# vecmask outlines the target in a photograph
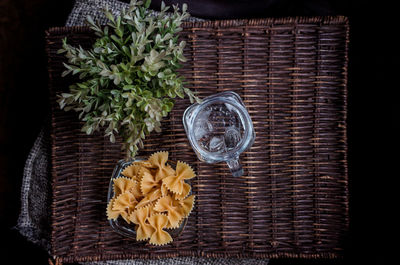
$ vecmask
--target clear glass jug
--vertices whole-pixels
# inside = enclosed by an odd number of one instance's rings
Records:
[[[255,133],[251,118],[243,102],[238,94],[231,91],[227,91],[205,98],[202,103],[192,105],[185,110],[183,117],[183,122],[187,136],[192,147],[200,160],[209,163],[215,163],[223,161],[227,163],[233,176],[237,177],[243,175],[243,170],[239,160],[239,155],[253,145],[255,137]]]

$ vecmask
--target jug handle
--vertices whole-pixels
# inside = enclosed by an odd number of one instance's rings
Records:
[[[234,177],[239,177],[243,175],[243,169],[241,165],[238,157],[235,158],[226,162],[231,172]]]

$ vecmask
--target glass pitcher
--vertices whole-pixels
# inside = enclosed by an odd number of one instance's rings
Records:
[[[225,161],[228,165],[233,176],[238,177],[244,174],[239,159],[240,154],[251,147],[254,142],[255,134],[251,118],[243,102],[238,94],[232,91],[228,91],[213,95],[204,99],[202,103],[189,106],[185,111],[183,117],[183,122],[187,136],[192,147],[200,160],[209,163],[215,163]]]

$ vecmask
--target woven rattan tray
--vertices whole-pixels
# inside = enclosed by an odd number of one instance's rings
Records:
[[[182,235],[169,246],[155,247],[126,238],[112,231],[105,214],[108,183],[114,166],[124,155],[120,148],[120,143],[112,144],[99,133],[90,137],[80,131],[81,124],[75,113],[61,111],[55,101],[57,92],[65,91],[74,80],[61,77],[63,57],[55,52],[61,47],[62,38],[67,37],[70,43],[90,47],[94,37],[86,27],[51,28],[47,33],[47,43],[52,111],[52,253],[59,261],[67,262],[132,258],[157,258],[183,256],[273,258],[278,257],[332,258],[343,255],[344,242],[348,229],[348,210],[346,120],[348,21],[343,17],[316,17],[221,21],[186,24],[180,38],[186,40],[185,56],[189,59],[181,70],[192,89],[204,96],[231,89],[241,95],[252,117],[257,137],[252,148],[241,156],[245,173],[243,177],[233,179],[225,164],[210,165],[198,161],[187,140],[182,123],[182,113],[189,104],[188,100],[178,100],[173,111],[163,124],[163,133],[154,133],[145,142],[145,147],[139,154],[145,156],[157,150],[169,150],[171,160],[183,160],[193,165],[198,176],[192,182],[193,192],[197,197],[195,208]]]

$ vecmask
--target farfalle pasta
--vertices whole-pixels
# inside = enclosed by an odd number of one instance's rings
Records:
[[[196,176],[193,170],[187,163],[178,161],[175,170],[168,162],[168,152],[163,151],[154,153],[145,161],[135,161],[121,172],[121,175],[113,180],[113,187],[114,195],[110,200],[107,206],[107,218],[110,220],[115,220],[121,217],[129,224],[135,226],[136,234],[136,240],[141,241],[148,240],[149,243],[155,245],[164,245],[173,241],[173,240],[167,229],[179,228],[184,219],[188,217],[193,208],[195,196],[190,194],[191,187],[186,181]]]
[[[140,187],[141,191],[143,194],[147,194],[151,191],[155,189],[161,189],[162,182],[158,181],[156,177],[148,171],[145,171],[142,176],[142,177],[140,181]]]
[[[182,195],[184,195],[180,197],[186,197],[186,196],[190,190],[190,186],[186,183],[185,184],[185,180],[191,179],[195,177],[195,174],[192,168],[184,162],[178,161],[175,174],[166,177],[162,180],[164,185],[171,191],[175,194]],[[186,194],[184,193],[187,192]]]
[[[160,214],[154,214],[149,218],[149,222],[150,224],[154,229],[154,231],[150,238],[149,244],[150,243],[156,245],[164,245],[173,241],[173,240],[170,234],[164,230],[163,229],[167,227],[168,222],[168,218],[166,215]]]
[[[129,220],[133,222],[133,223],[137,225],[136,233],[137,235],[136,239],[139,241],[141,240],[145,240],[149,239],[154,232],[156,230],[147,222],[150,215],[150,211],[151,211],[150,207],[143,207],[136,210],[129,216]]]
[[[115,197],[113,198],[109,201],[109,202],[107,206],[107,218],[110,220],[115,220],[119,217],[120,213],[119,211],[115,210],[113,210],[113,205],[115,201]]]
[[[136,184],[134,180],[124,177],[119,177],[113,180],[114,184],[113,186],[114,190],[114,194],[117,196],[131,189],[133,189]]]
[[[147,206],[152,203],[159,199],[161,196],[162,198],[162,193],[160,189],[154,189],[145,196],[141,199],[141,200],[136,206],[136,208],[140,208],[146,206]]]
[[[122,173],[123,176],[128,177],[136,181],[138,181],[138,176],[139,170],[140,170],[142,166],[138,164],[132,164],[124,169]]]
[[[158,152],[156,153],[155,153],[149,157],[149,161],[156,169],[156,174],[155,176],[158,181],[168,176],[176,174],[172,167],[166,164],[168,160],[168,152]]]
[[[175,228],[179,226],[179,222],[184,218],[184,213],[183,208],[180,201],[175,199],[169,195],[168,195],[159,199],[155,205],[154,209],[159,212],[167,212],[168,222],[168,227],[171,228]]]
[[[193,194],[182,201],[180,203],[182,207],[181,209],[182,209],[184,216],[184,217],[188,217],[192,210],[194,205],[195,196]]]
[[[134,196],[131,192],[128,191],[121,194],[117,197],[115,199],[111,207],[112,207],[112,211],[117,212],[121,215],[121,216],[126,222],[130,223],[129,216],[135,209],[135,207],[138,203],[137,199]]]

